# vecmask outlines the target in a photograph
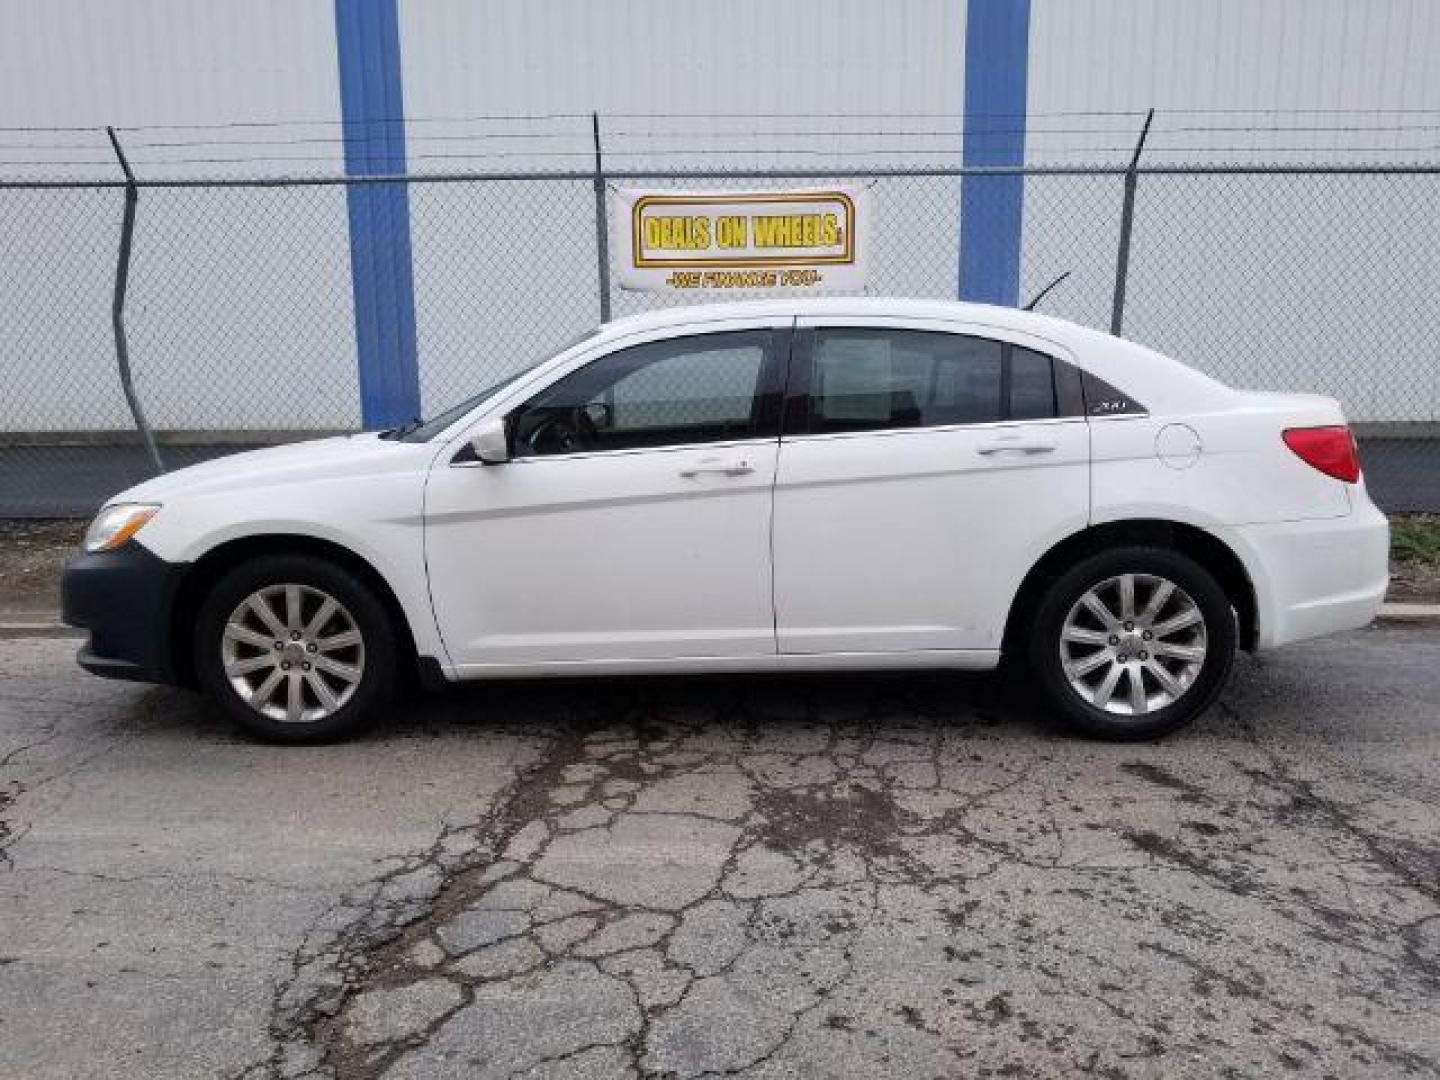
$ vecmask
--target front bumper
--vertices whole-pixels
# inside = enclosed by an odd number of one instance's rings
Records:
[[[186,565],[166,562],[133,540],[112,551],[81,555],[67,563],[62,578],[62,618],[67,624],[89,631],[89,639],[76,656],[81,667],[94,674],[106,677],[148,682],[175,683],[180,680],[174,666],[171,627],[173,606]]]

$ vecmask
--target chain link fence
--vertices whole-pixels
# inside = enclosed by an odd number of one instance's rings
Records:
[[[239,449],[358,428],[361,422],[345,183],[407,184],[422,409],[431,414],[545,355],[598,322],[601,305],[594,173],[372,179],[141,182],[124,314],[134,383],[167,469]],[[1440,510],[1440,247],[1429,225],[1440,210],[1440,169],[1171,166],[1136,171],[1123,332],[1238,387],[1319,392],[1339,398],[1361,435],[1372,492],[1387,510]],[[88,515],[107,496],[154,473],[125,397],[117,367],[112,313],[125,187],[69,183],[0,185],[0,516]],[[757,190],[838,183],[867,186],[872,195],[870,294],[944,298],[957,296],[962,185],[993,182],[993,171],[933,168],[913,171],[612,173],[601,177],[606,187]],[[1019,170],[1024,178],[1021,300],[1069,273],[1040,309],[1102,330],[1111,324],[1126,181],[1124,168]],[[695,298],[614,290],[608,300],[616,318]],[[613,209],[607,216],[611,252],[617,241]]]

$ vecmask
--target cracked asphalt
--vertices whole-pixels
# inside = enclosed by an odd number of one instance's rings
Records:
[[[1395,625],[1243,660],[1222,702],[1193,729],[1155,746],[1075,741],[1045,721],[1015,679],[922,675],[481,685],[409,706],[362,742],[286,750],[244,743],[195,695],[88,679],[72,667],[73,641],[9,640],[0,661],[0,1077],[894,1077],[1437,1077],[1440,1059],[1440,632]]]

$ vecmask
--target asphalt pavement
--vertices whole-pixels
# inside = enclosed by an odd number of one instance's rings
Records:
[[[198,696],[87,678],[72,666],[73,640],[0,641],[0,1077],[1059,1077],[1436,1077],[1440,1057],[1440,632],[1432,625],[1381,627],[1241,661],[1232,687],[1195,728],[1157,745],[1116,746],[1073,739],[1051,726],[1016,680],[946,674],[485,684],[396,708],[383,728],[352,744],[292,750],[245,743]]]

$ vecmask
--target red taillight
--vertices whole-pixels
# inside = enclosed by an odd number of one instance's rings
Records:
[[[1283,432],[1284,441],[1292,451],[1309,465],[1327,475],[1348,483],[1356,483],[1360,475],[1358,449],[1349,428],[1342,425],[1288,429]]]

